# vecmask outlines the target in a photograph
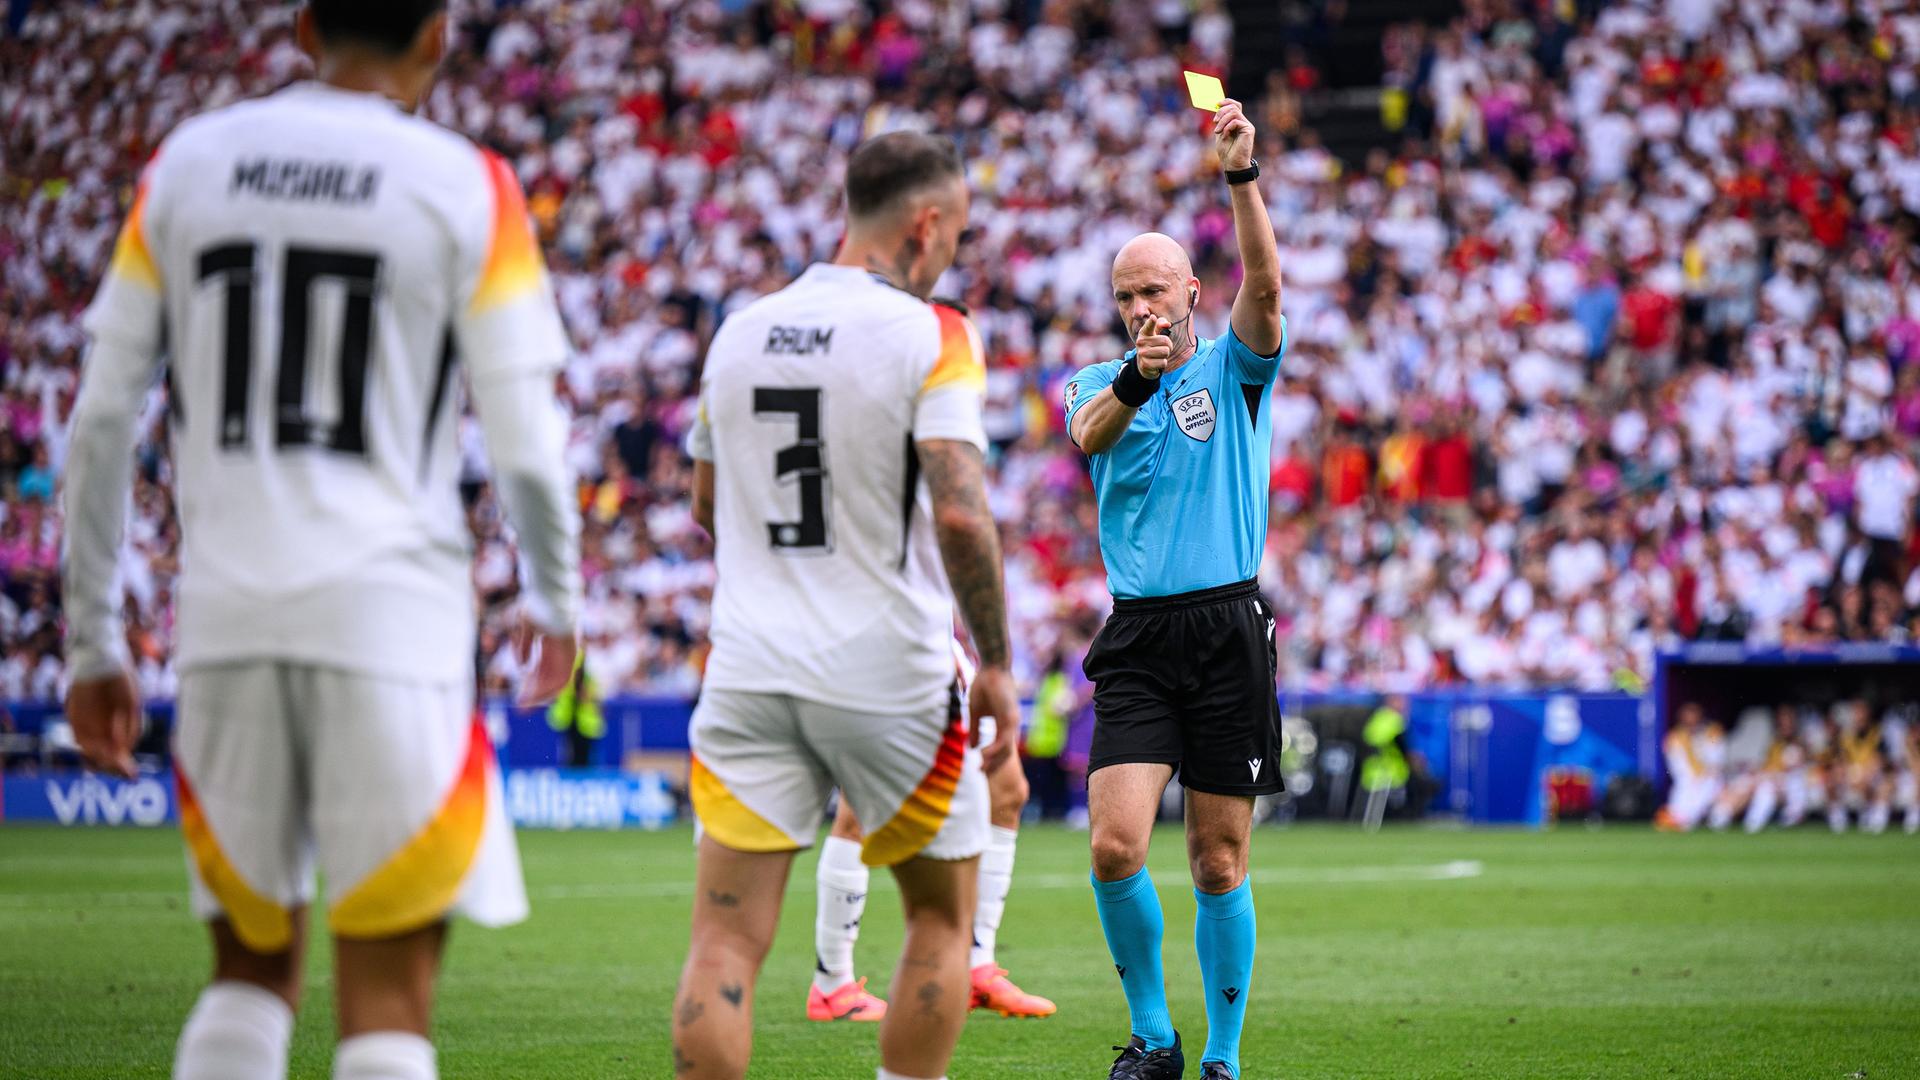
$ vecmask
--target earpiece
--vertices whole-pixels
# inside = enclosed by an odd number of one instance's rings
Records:
[[[1197,288],[1190,287],[1189,305],[1190,309],[1197,303]]]

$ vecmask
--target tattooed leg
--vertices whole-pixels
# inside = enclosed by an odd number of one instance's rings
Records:
[[[735,1080],[745,1075],[751,1051],[753,988],[761,965],[772,942],[793,852],[747,853],[728,850],[708,835],[700,840],[690,950],[674,1005],[672,1067],[675,1080]]]
[[[903,896],[907,930],[902,956],[893,984],[896,1003],[882,1022],[880,1036],[882,1064],[889,1071],[908,1076],[944,1076],[972,1000],[968,968],[979,859],[952,861],[915,858],[893,868]]]

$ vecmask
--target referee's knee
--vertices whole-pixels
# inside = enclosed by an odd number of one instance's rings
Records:
[[[1102,830],[1095,828],[1091,840],[1092,864],[1095,877],[1102,881],[1118,881],[1136,874],[1143,866],[1147,851],[1147,837],[1132,837],[1115,830]]]
[[[1245,851],[1221,844],[1190,855],[1190,871],[1196,888],[1203,892],[1216,895],[1230,892],[1239,886],[1246,873]]]

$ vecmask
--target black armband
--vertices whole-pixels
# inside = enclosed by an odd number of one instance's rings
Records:
[[[1159,389],[1160,381],[1158,377],[1149,379],[1140,372],[1134,359],[1128,358],[1111,385],[1115,396],[1123,405],[1137,409],[1150,400]]]

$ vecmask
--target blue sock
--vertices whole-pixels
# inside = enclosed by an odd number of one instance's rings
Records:
[[[1216,895],[1195,890],[1196,904],[1195,943],[1205,991],[1208,1035],[1201,1061],[1222,1061],[1236,1078],[1240,1076],[1239,1049],[1256,946],[1256,919],[1249,878],[1227,893]]]
[[[1112,882],[1092,881],[1098,913],[1116,969],[1121,978],[1130,1013],[1131,1033],[1142,1038],[1149,1050],[1173,1046],[1174,1034],[1167,1007],[1162,968],[1161,948],[1164,926],[1162,908],[1148,871],[1144,868],[1130,877]]]

